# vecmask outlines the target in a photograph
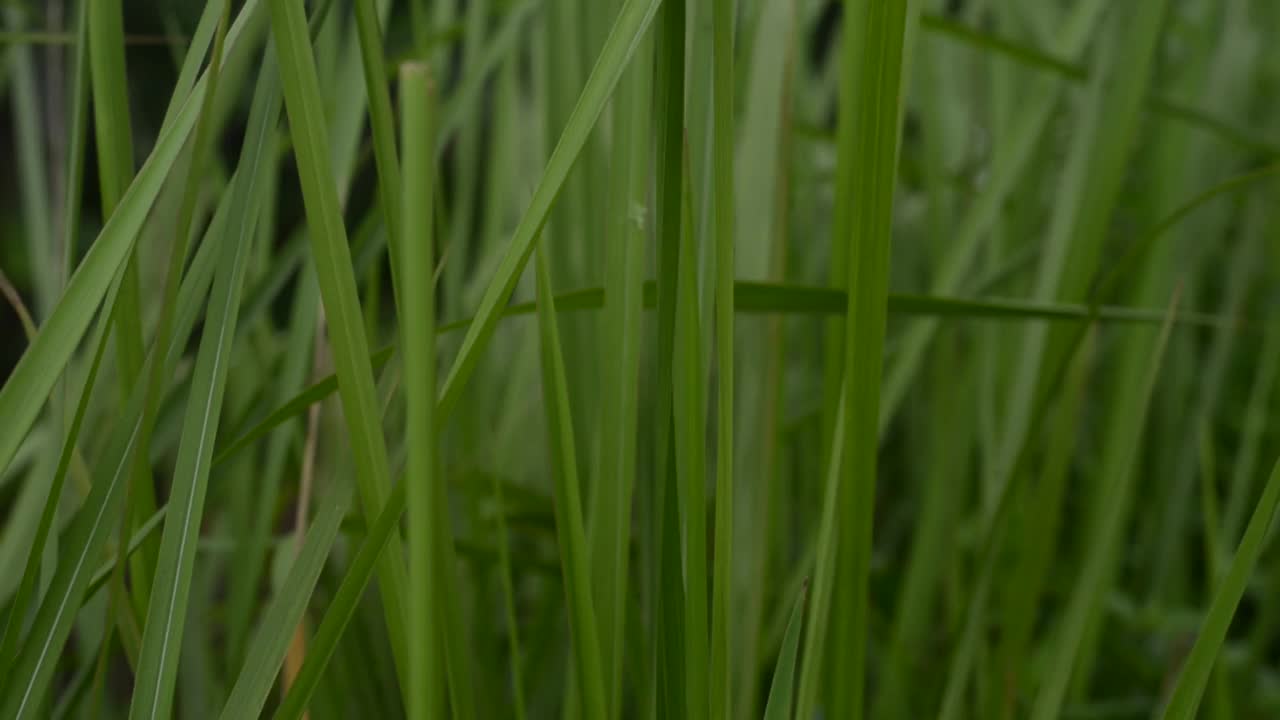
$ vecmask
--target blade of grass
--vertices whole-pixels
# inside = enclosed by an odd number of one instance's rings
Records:
[[[713,172],[712,194],[715,246],[715,319],[717,408],[716,413],[717,436],[712,603],[709,687],[710,719],[732,718],[731,664],[731,618],[737,619],[733,599],[735,481],[733,465],[734,447],[734,285],[735,271],[733,156],[735,135],[734,108],[733,36],[735,25],[735,0],[713,0],[712,104],[713,108],[712,158]]]
[[[1270,528],[1280,502],[1280,464],[1276,464],[1271,474],[1219,589],[1215,593],[1191,652],[1181,670],[1171,695],[1162,715],[1167,720],[1190,720],[1195,717],[1202,695],[1211,675],[1233,617],[1264,548]]]
[[[110,218],[134,176],[133,146],[124,41],[122,0],[91,3],[88,14],[91,79],[101,202],[104,219]],[[126,399],[139,376],[144,350],[139,261],[134,251],[126,258],[119,296],[113,309],[117,363],[122,400]],[[146,455],[135,454],[133,476],[125,501],[133,525],[155,512],[154,490]],[[133,581],[131,588],[135,612],[141,612],[146,605],[156,561],[154,549],[146,548],[131,561]]]
[[[281,481],[296,433],[296,426],[277,429],[270,439],[261,472],[253,516],[246,541],[242,546],[242,554],[235,562],[237,582],[228,589],[228,633],[226,654],[229,667],[238,668],[246,659],[244,649],[249,639],[251,617],[260,589],[262,572],[268,553],[268,542],[275,520]],[[313,268],[309,262],[299,275],[297,288],[294,295],[286,347],[300,348],[313,346],[317,323],[319,294]],[[285,353],[283,364],[275,378],[279,388],[278,401],[286,402],[303,387],[310,367],[311,354],[300,352]],[[213,467],[218,468],[225,453],[220,453],[214,457]],[[259,217],[259,229],[267,218]],[[246,319],[242,318],[238,324],[243,325]]]
[[[655,601],[654,622],[659,631],[654,643],[655,693],[660,716],[677,717],[685,710],[684,605],[681,528],[679,510],[682,504],[676,461],[674,376],[680,254],[682,242],[684,183],[684,111],[685,0],[665,0],[661,9],[661,20],[655,30],[655,55],[654,84],[656,167],[655,213],[657,242],[655,303],[657,308],[657,363],[654,386],[657,392],[654,467],[658,468],[652,477],[658,483],[653,510],[654,536],[659,547],[652,557],[657,567],[650,572]]]
[[[170,248],[154,344],[159,347],[166,346],[171,329],[172,313],[186,259],[200,192],[206,154],[209,150],[210,135],[214,134],[212,112],[221,74],[226,35],[231,15],[231,3],[225,0],[221,6],[207,74],[207,87],[196,124],[173,242]],[[155,511],[154,487],[149,474],[149,460],[151,456],[151,424],[144,421],[139,433],[135,455],[135,484],[125,489],[125,504],[133,514],[133,521],[121,524],[119,545],[124,546],[132,529],[143,524]],[[158,560],[158,549],[153,542],[144,545],[138,558],[132,561],[132,576],[149,591]],[[147,378],[148,394],[157,395],[167,379],[156,374],[163,366],[156,362]],[[130,500],[133,491],[140,485],[145,487],[136,499]]]
[[[973,425],[952,426],[959,409],[967,406],[973,397],[958,380],[968,368],[955,366],[953,343],[939,339],[940,352],[932,362],[931,377],[935,407],[932,420],[926,426],[930,440],[923,446],[930,459],[924,473],[920,514],[914,531],[882,665],[881,683],[872,706],[876,717],[908,718],[920,715],[920,700],[912,690],[911,678],[917,676],[925,659],[935,616],[938,591],[945,569],[957,560],[953,540],[970,479],[963,470],[973,439]]]
[[[846,421],[844,404],[838,404],[833,429],[835,439],[831,440],[832,451],[828,459],[819,529],[815,539],[816,547],[813,574],[814,579],[810,594],[795,712],[795,718],[813,718],[818,708],[822,678],[822,661],[826,656],[826,642],[831,633],[830,614],[836,580],[836,564],[839,540],[837,524],[843,445],[837,439],[843,436]]]
[[[683,532],[684,564],[684,686],[687,717],[702,717],[708,712],[708,643],[705,457],[706,391],[702,325],[698,287],[698,257],[694,224],[693,182],[689,149],[686,141],[682,162],[683,190],[677,288],[672,392],[673,396],[676,472]]]
[[[1039,611],[1041,596],[1055,559],[1072,456],[1079,441],[1080,414],[1096,341],[1096,330],[1072,361],[1058,405],[1054,411],[1049,443],[1036,485],[1026,488],[1027,504],[1021,505],[1012,530],[1019,539],[1008,591],[1001,631],[1001,650],[1006,671],[1006,717],[1013,717],[1018,690],[1028,676],[1025,666],[1025,656]]]
[[[504,619],[507,625],[508,650],[511,663],[511,683],[514,702],[514,717],[518,720],[525,720],[527,716],[522,667],[522,654],[515,605],[515,592],[513,584],[511,562],[509,555],[509,536],[504,499],[501,482],[494,476],[492,480],[498,535],[497,539],[499,566],[504,606]]]
[[[346,488],[333,488],[307,533],[306,538],[281,587],[266,610],[226,704],[219,716],[224,719],[260,717],[294,634],[294,630],[302,620],[326,560],[335,541],[350,501],[350,491]]]
[[[1254,480],[1255,468],[1261,448],[1276,384],[1277,364],[1280,359],[1280,332],[1274,331],[1266,332],[1258,358],[1258,368],[1249,391],[1249,399],[1244,415],[1243,438],[1230,481],[1222,524],[1221,542],[1229,544],[1239,537],[1247,502],[1254,498]]]
[[[792,717],[795,671],[800,640],[804,618],[805,603],[808,590],[807,580],[797,600],[788,625],[779,656],[764,713],[764,720],[788,720]]]
[[[859,26],[856,13],[846,13],[842,89],[842,109],[856,108],[854,116],[841,112],[842,139],[837,167],[852,193],[852,208],[839,216],[833,233],[838,242],[848,242],[848,273],[844,287],[850,288],[844,328],[844,392],[840,400],[848,421],[841,441],[845,462],[840,495],[841,534],[837,597],[845,604],[836,615],[837,666],[848,681],[837,684],[832,710],[833,716],[855,719],[863,717],[868,619],[868,583],[877,461],[880,388],[887,303],[887,289],[902,88],[903,47],[907,9],[905,0],[871,3],[863,25]]]
[[[7,66],[13,85],[11,96],[14,131],[14,149],[21,180],[18,188],[21,199],[23,225],[30,265],[36,316],[43,318],[51,310],[56,299],[57,283],[56,270],[58,266],[51,254],[56,250],[53,236],[49,178],[43,156],[46,147],[40,115],[40,98],[36,90],[37,77],[32,48],[24,45],[15,45],[7,51]],[[5,10],[5,16],[10,23],[20,24],[22,14],[14,7]]]
[[[620,85],[614,130],[616,134],[606,249],[606,288],[604,311],[600,317],[600,351],[601,384],[599,468],[586,519],[594,585],[594,606],[598,623],[608,717],[615,718],[622,715],[622,681],[625,658],[635,654],[624,652],[624,635],[629,586],[632,504],[636,471],[642,329],[644,254],[650,227],[650,125],[647,111],[651,102],[652,57],[651,42],[643,42]]]
[[[364,73],[378,182],[378,198],[382,211],[388,242],[394,298],[400,298],[401,288],[399,279],[401,265],[397,257],[401,242],[400,171],[396,148],[394,123],[386,72],[379,19],[373,0],[357,0],[354,4],[357,31]]]
[[[537,251],[536,271],[539,301],[538,318],[542,350],[543,384],[556,487],[555,509],[559,546],[575,663],[576,683],[581,694],[581,704],[586,717],[605,718],[607,705],[596,620],[591,592],[591,572],[582,517],[573,428],[569,412],[568,391],[555,316],[554,299],[551,291],[549,261],[544,248]]]
[[[425,64],[404,64],[400,69],[402,147],[405,155],[404,198],[395,207],[404,209],[401,224],[404,241],[399,256],[401,278],[414,279],[403,291],[401,326],[404,366],[412,370],[405,374],[406,413],[405,438],[408,454],[406,477],[409,511],[409,673],[411,679],[408,708],[410,717],[419,720],[439,716],[444,706],[442,636],[443,606],[435,595],[443,589],[431,582],[437,564],[449,556],[437,544],[436,525],[448,514],[435,502],[444,495],[437,477],[435,410],[436,370],[435,335],[435,286],[431,280],[434,252],[432,200],[434,193],[434,126],[436,119],[434,80]]]

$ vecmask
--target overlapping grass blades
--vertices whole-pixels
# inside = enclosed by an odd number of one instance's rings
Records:
[[[156,716],[411,717],[1085,717],[1122,709],[1171,717],[1276,715],[1267,651],[1280,626],[1267,540],[1280,485],[1256,474],[1276,453],[1272,243],[1276,106],[1265,94],[1280,6],[1261,0],[1075,4],[714,0],[451,2],[52,0],[5,9],[0,87],[13,121],[14,193],[2,194],[5,332],[11,306],[34,308],[18,365],[0,390],[0,603],[0,717]],[[274,82],[291,112],[287,129],[249,98]],[[78,57],[64,96],[59,58],[73,43]],[[84,17],[75,35],[60,31],[69,10]],[[259,61],[264,36],[285,62]],[[400,91],[387,67],[409,68]]]
[[[281,101],[277,74],[265,71],[260,77],[237,175],[240,179],[232,193],[228,236],[221,250],[187,406],[170,499],[174,512],[167,512],[151,601],[148,609],[131,716],[139,719],[170,716],[195,554],[212,460],[214,440],[220,419],[240,301],[258,215],[265,153],[269,151],[269,139],[279,118]]]
[[[269,0],[272,34],[279,59],[282,87],[297,159],[320,290],[327,317],[331,347],[344,414],[355,460],[357,485],[367,521],[372,524],[391,490],[385,439],[381,432],[367,338],[359,309],[360,305],[336,189],[333,184],[322,98],[307,26],[301,3],[290,0]],[[406,667],[405,628],[406,571],[400,541],[395,536],[381,559],[379,572],[385,616],[398,670],[403,678]]]

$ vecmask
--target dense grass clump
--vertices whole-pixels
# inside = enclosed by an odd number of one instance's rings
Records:
[[[10,0],[0,4],[0,271],[0,720],[12,718],[749,718],[1213,718],[1280,717],[1280,566],[1269,535],[1280,497],[1280,458],[1275,212],[1280,167],[1279,6],[1269,0],[1028,0]]]

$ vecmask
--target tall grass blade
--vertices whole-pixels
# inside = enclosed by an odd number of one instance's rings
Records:
[[[711,653],[709,683],[710,717],[718,720],[732,717],[731,664],[731,618],[736,617],[733,585],[735,488],[734,459],[734,280],[736,272],[735,248],[733,166],[735,129],[733,53],[736,3],[732,0],[712,0],[712,98],[714,129],[712,136],[712,198],[715,246],[715,301],[716,383],[717,390],[716,419],[717,434],[714,536]]]
[[[850,211],[839,214],[833,231],[837,242],[848,243],[846,288],[850,289],[844,327],[844,391],[840,401],[847,419],[841,442],[845,459],[839,501],[841,534],[837,596],[843,604],[836,615],[837,666],[848,681],[837,684],[832,712],[835,716],[855,719],[863,717],[868,629],[868,584],[879,431],[879,410],[894,192],[896,185],[900,101],[907,0],[869,3],[863,25],[857,24],[857,13],[845,13],[842,71],[842,111],[838,169],[851,196]]]
[[[403,287],[401,333],[405,373],[406,406],[405,441],[408,452],[406,477],[409,511],[409,666],[411,681],[408,707],[410,717],[420,720],[439,716],[443,709],[443,609],[436,596],[444,589],[431,581],[437,566],[447,555],[434,542],[443,534],[448,543],[450,535],[436,532],[438,522],[447,517],[445,508],[436,506],[437,498],[443,497],[437,470],[435,412],[436,379],[434,253],[433,209],[436,106],[434,80],[424,64],[405,64],[400,69],[402,147],[405,155],[403,197],[395,206],[404,210],[401,219],[400,277],[409,284]]]
[[[586,717],[606,718],[607,704],[599,644],[599,634],[591,590],[591,572],[581,511],[581,496],[576,465],[576,454],[572,420],[569,414],[568,392],[550,283],[549,261],[545,250],[539,249],[537,257],[536,270],[539,300],[538,314],[543,368],[543,384],[555,479],[555,511],[565,595],[575,663],[576,680],[581,696],[581,704]]]
[[[650,126],[647,110],[651,104],[652,44],[645,40],[620,85],[614,128],[616,135],[613,163],[613,187],[605,247],[606,294],[600,329],[601,338],[600,467],[590,499],[587,528],[595,590],[595,611],[600,627],[600,645],[609,717],[621,717],[623,667],[631,653],[624,652],[629,589],[632,503],[636,474],[641,356],[645,251],[651,228]]]

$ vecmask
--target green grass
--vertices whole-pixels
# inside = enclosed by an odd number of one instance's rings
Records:
[[[0,9],[0,157],[0,281],[0,718],[769,718],[1248,718],[1280,715],[1275,669],[1277,561],[1270,544],[1280,492],[1277,373],[1275,204],[1280,108],[1267,92],[1280,56],[1269,35],[1280,9],[1266,0],[1117,3],[770,0],[477,0],[435,4],[413,0],[13,0]]]

